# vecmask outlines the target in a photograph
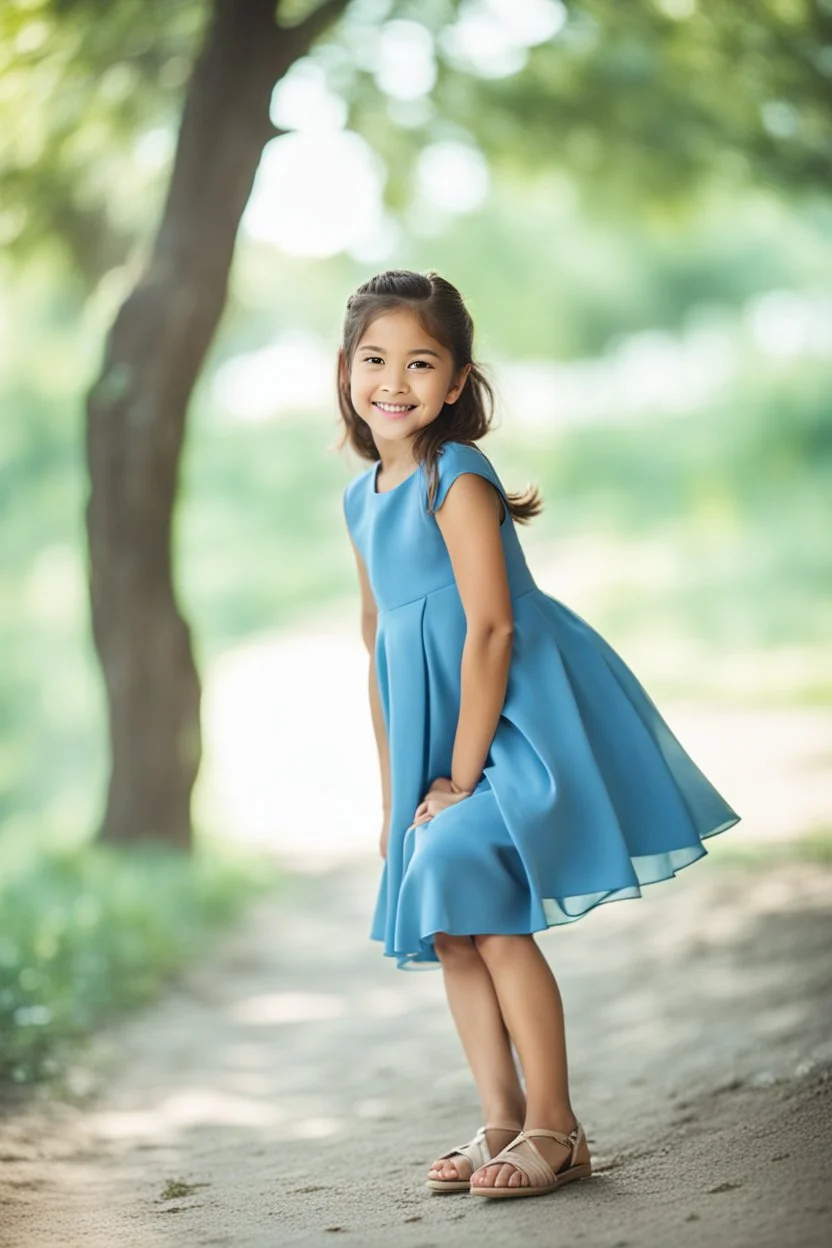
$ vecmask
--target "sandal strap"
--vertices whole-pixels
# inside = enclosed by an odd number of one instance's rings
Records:
[[[477,1169],[486,1164],[492,1159],[488,1146],[485,1127],[481,1127],[471,1141],[453,1148],[447,1153],[442,1155],[438,1160],[447,1160],[457,1156],[461,1156],[470,1162],[473,1167]]]
[[[526,1132],[521,1132],[517,1138],[513,1141],[492,1160],[491,1164],[504,1163],[511,1165],[528,1179],[531,1186],[547,1186],[554,1182],[554,1173]],[[521,1152],[516,1151],[523,1144],[527,1145],[527,1151]]]
[[[533,1137],[551,1138],[570,1151],[570,1164],[574,1164],[574,1160],[581,1137],[582,1128],[578,1125],[569,1135],[546,1129],[531,1129],[523,1133],[526,1138]]]
[[[490,1160],[489,1165],[502,1164],[509,1164],[527,1177],[531,1186],[549,1186],[556,1181],[556,1173],[540,1152],[534,1142],[534,1138],[548,1138],[554,1140],[569,1150],[570,1156],[558,1172],[571,1167],[575,1162],[576,1152],[582,1136],[582,1130],[579,1124],[569,1136],[547,1129],[532,1129],[520,1132],[514,1140]],[[514,1152],[524,1143],[529,1147],[527,1152]]]

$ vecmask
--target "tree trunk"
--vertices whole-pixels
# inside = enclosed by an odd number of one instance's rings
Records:
[[[299,26],[279,28],[275,0],[213,0],[210,26],[186,98],[169,193],[148,267],[117,315],[107,341],[101,374],[87,400],[87,457],[91,484],[86,514],[93,635],[106,684],[112,769],[99,837],[118,844],[149,837],[187,849],[191,843],[190,798],[201,759],[200,688],[188,627],[177,605],[172,579],[171,533],[181,451],[190,396],[223,309],[236,235],[264,144],[276,134],[268,115],[273,84],[346,6],[347,0],[329,0]]]

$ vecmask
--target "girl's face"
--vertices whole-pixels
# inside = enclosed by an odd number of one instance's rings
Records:
[[[408,440],[436,419],[445,404],[455,402],[463,388],[470,366],[458,371],[448,349],[430,336],[412,313],[404,309],[382,315],[370,323],[359,341],[350,370],[350,393],[354,409],[369,426],[377,443]]]

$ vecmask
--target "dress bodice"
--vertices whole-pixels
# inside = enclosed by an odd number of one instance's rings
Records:
[[[433,513],[428,509],[426,473],[421,466],[392,490],[380,493],[375,490],[378,465],[374,465],[347,486],[344,503],[348,528],[365,564],[379,611],[387,611],[454,585],[454,576],[446,545]],[[469,473],[483,477],[493,485],[507,506],[505,492],[494,469],[485,455],[475,447],[460,443],[446,443],[438,462],[438,485],[433,512],[441,508],[451,484],[460,476]],[[501,531],[510,588],[513,598],[535,586],[507,508]]]

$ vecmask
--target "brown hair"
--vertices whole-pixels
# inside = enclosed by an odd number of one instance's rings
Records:
[[[493,422],[494,392],[482,370],[472,359],[473,323],[457,288],[437,274],[391,270],[377,275],[362,284],[348,300],[338,364],[338,395],[340,412],[345,426],[342,444],[347,442],[361,457],[377,462],[380,457],[368,425],[358,414],[351,403],[349,375],[357,345],[371,323],[383,314],[405,309],[415,314],[428,334],[451,352],[456,371],[471,366],[458,400],[444,406],[434,421],[416,434],[413,443],[414,458],[426,469],[429,508],[433,507],[438,485],[438,461],[444,443],[452,441],[473,445],[489,431]],[[523,494],[507,494],[508,510],[515,521],[525,523],[540,512],[542,504],[538,490],[532,486]]]

